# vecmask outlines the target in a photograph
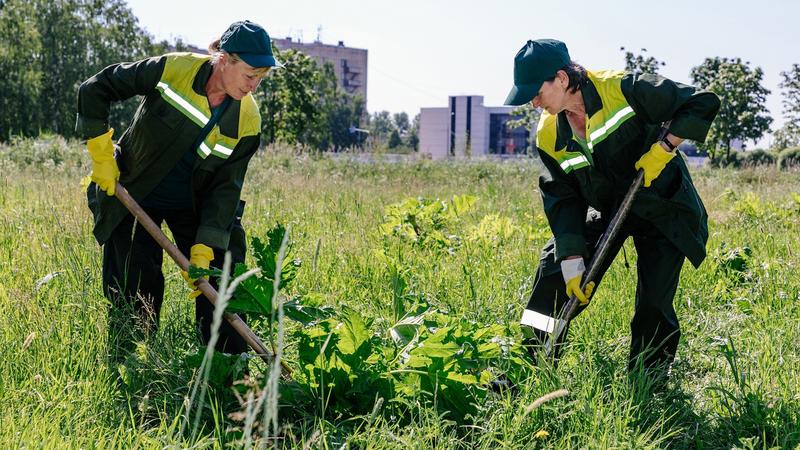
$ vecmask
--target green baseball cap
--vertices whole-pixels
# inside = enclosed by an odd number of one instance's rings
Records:
[[[531,101],[538,93],[544,81],[548,80],[555,76],[558,70],[569,64],[571,60],[566,45],[561,41],[550,39],[540,39],[538,40],[529,40],[517,53],[514,60],[514,85],[505,101],[505,105],[522,105]]]
[[[220,39],[220,49],[230,53],[235,53],[245,62],[254,68],[273,67],[281,67],[281,65],[275,58],[273,54],[271,40],[268,34],[264,28],[257,24],[248,20],[233,22]]]

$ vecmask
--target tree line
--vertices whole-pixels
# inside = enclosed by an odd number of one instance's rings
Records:
[[[6,141],[15,136],[32,137],[44,132],[75,138],[76,94],[80,83],[110,64],[136,60],[173,51],[184,51],[189,48],[179,39],[172,41],[158,41],[141,27],[138,20],[124,0],[0,0],[0,71],[4,78],[4,89],[0,90],[0,141]],[[367,115],[364,99],[347,94],[339,88],[331,64],[320,65],[304,54],[291,50],[276,49],[277,56],[285,65],[284,69],[275,71],[268,76],[255,94],[262,108],[262,136],[265,143],[282,142],[302,145],[321,150],[338,150],[370,144],[390,147],[415,146],[416,132],[404,112],[387,123],[388,111]],[[133,98],[112,106],[109,119],[112,126],[119,130],[125,129],[140,101]]]
[[[768,132],[773,121],[765,104],[766,98],[770,91],[762,85],[764,73],[760,67],[752,67],[750,63],[737,58],[709,57],[690,71],[690,78],[696,86],[713,92],[721,98],[721,107],[717,117],[712,125],[705,143],[698,143],[698,147],[707,152],[712,160],[728,161],[732,158],[731,150],[733,141],[759,140]],[[795,64],[780,73],[784,122],[783,126],[774,132],[771,149],[776,151],[793,148],[800,146],[800,64]],[[646,54],[646,48],[639,55],[622,48],[625,56],[625,70],[636,73],[658,73],[664,62]]]
[[[0,91],[0,142],[15,136],[36,136],[44,131],[74,138],[76,91],[80,83],[109,64],[188,49],[182,41],[158,41],[143,29],[124,0],[0,0],[0,69],[5,81],[4,89]],[[418,145],[419,116],[410,120],[408,114],[380,111],[368,115],[363,98],[346,93],[338,87],[332,65],[321,65],[299,51],[276,49],[277,55],[286,65],[283,69],[274,71],[266,78],[255,94],[262,108],[262,136],[265,143],[281,142],[332,151],[361,146],[413,151]],[[697,144],[713,158],[729,158],[733,141],[758,140],[768,133],[773,120],[764,104],[770,91],[762,85],[763,70],[737,58],[707,58],[689,72],[693,83],[720,95],[722,107],[705,143]],[[784,125],[774,132],[772,146],[777,149],[800,146],[800,64],[794,64],[781,74]],[[656,74],[664,63],[644,53],[635,54],[624,48],[626,70]],[[139,102],[137,98],[112,106],[109,122],[117,129],[125,128]],[[513,126],[532,126],[538,114],[522,108],[519,120],[511,122]]]

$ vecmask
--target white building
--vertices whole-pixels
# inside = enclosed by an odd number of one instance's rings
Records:
[[[420,108],[419,150],[420,154],[428,154],[434,159],[443,159],[449,157],[457,157],[512,154],[522,153],[526,151],[529,130],[523,127],[508,129],[505,123],[513,118],[510,114],[514,107],[508,106],[487,107],[483,105],[483,96],[450,96],[448,107]]]

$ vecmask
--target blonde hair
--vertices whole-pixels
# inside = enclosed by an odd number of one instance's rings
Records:
[[[235,64],[243,60],[235,53],[230,53],[224,50],[220,50],[220,44],[221,40],[217,39],[211,43],[208,47],[208,51],[211,56],[211,64],[216,65],[220,59],[223,54],[227,55],[232,64]],[[260,72],[262,76],[270,71],[271,67],[264,67],[262,68],[253,68],[258,72]]]

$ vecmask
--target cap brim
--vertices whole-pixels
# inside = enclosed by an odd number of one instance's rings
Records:
[[[252,67],[257,68],[272,67],[277,68],[284,67],[271,55],[260,54],[246,53],[237,53],[238,56],[246,63]]]
[[[506,105],[519,106],[530,102],[538,93],[543,83],[544,82],[538,82],[536,83],[521,85],[517,85],[513,86],[504,103]]]

